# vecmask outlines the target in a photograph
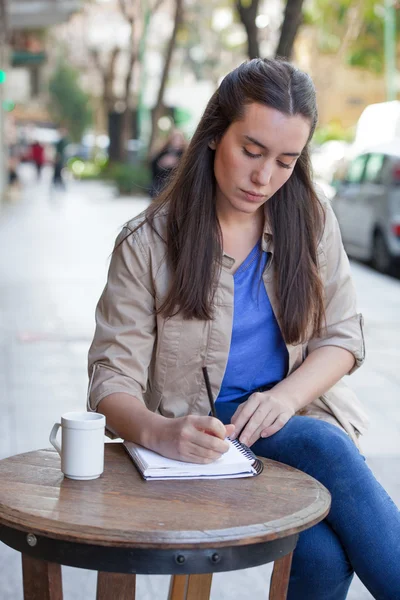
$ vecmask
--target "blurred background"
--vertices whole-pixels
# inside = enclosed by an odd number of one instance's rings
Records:
[[[357,288],[360,310],[365,316],[366,364],[346,381],[357,392],[371,418],[371,427],[361,444],[371,468],[395,500],[400,505],[400,373],[400,279],[400,113],[398,64],[400,21],[400,3],[389,0],[0,0],[0,458],[48,446],[48,432],[64,411],[85,409],[87,351],[93,334],[95,305],[104,284],[112,245],[121,225],[146,207],[176,165],[210,97],[224,75],[247,58],[285,56],[312,75],[317,89],[320,119],[312,145],[313,174],[320,194],[328,197],[337,215]],[[211,599],[267,598],[269,565],[260,568],[215,576]],[[0,600],[22,599],[20,559],[18,554],[0,543]],[[95,597],[95,573],[68,568],[64,570],[64,598],[83,600]],[[167,598],[168,578],[139,576],[139,597],[157,600]],[[368,600],[371,596],[356,577],[349,593],[349,600]]]

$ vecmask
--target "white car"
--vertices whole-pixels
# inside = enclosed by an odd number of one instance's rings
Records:
[[[336,182],[337,191],[332,200],[332,207],[338,219],[345,247],[349,255],[358,259],[368,261],[380,272],[389,273],[400,263],[400,139],[368,149],[351,160],[343,179]]]

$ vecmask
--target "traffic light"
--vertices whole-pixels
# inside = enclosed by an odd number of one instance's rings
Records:
[[[6,79],[6,72],[4,70],[0,70],[0,84],[5,83]]]

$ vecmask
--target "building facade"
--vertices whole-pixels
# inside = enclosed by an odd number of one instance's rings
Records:
[[[28,98],[35,95],[38,89],[40,80],[40,69],[46,61],[45,47],[40,42],[40,36],[34,30],[40,30],[67,21],[73,13],[79,10],[81,6],[81,0],[0,0],[0,207],[8,179],[8,158],[6,138],[6,130],[9,112],[13,109],[12,104],[16,95],[21,95]],[[18,71],[17,77],[9,78],[12,68]],[[13,83],[14,89],[8,90],[9,83]]]

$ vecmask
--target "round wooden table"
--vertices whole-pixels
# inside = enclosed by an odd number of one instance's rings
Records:
[[[164,481],[144,482],[120,443],[108,443],[105,449],[105,472],[98,480],[76,481],[64,478],[60,470],[60,457],[54,450],[42,450],[14,456],[0,461],[0,540],[22,553],[24,600],[62,600],[61,564],[98,571],[97,600],[126,600],[135,598],[135,574],[172,574],[169,600],[205,600],[209,598],[212,573],[247,568],[275,561],[269,599],[282,600],[286,598],[292,555],[300,532],[314,525],[325,517],[330,508],[330,495],[322,485],[306,474],[277,462],[266,460],[263,473],[257,477],[225,480]]]

